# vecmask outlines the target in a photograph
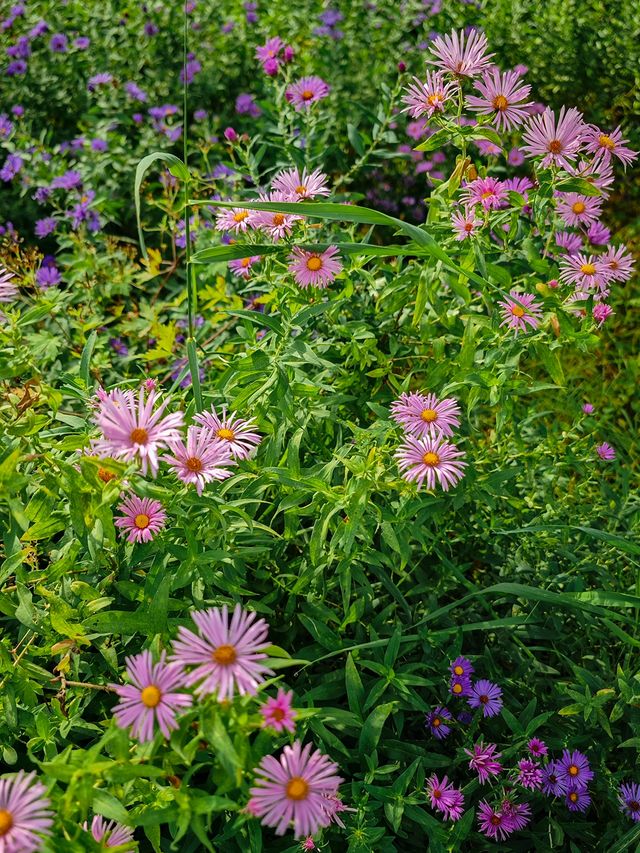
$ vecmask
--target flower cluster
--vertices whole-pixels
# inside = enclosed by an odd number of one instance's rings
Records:
[[[473,680],[474,668],[469,658],[459,656],[450,664],[450,673],[449,690],[452,696],[465,699],[470,707],[475,710],[481,709],[483,718],[497,716],[503,707],[502,692],[501,687],[486,679]],[[426,726],[437,739],[444,739],[450,734],[453,717],[450,711],[445,707],[439,706],[426,715]],[[468,723],[471,718],[468,711],[459,712],[457,719],[459,723]]]

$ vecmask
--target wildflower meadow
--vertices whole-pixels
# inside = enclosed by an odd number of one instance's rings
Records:
[[[300,0],[83,0],[3,0],[0,11],[0,853],[210,853],[550,851],[640,851],[640,578],[638,428],[638,260],[640,256],[640,46],[636,0]]]

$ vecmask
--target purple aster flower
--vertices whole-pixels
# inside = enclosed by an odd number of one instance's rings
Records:
[[[437,739],[441,740],[447,737],[451,730],[450,726],[445,722],[453,717],[446,707],[441,706],[437,706],[434,710],[429,712],[425,718],[425,725]]]
[[[621,783],[619,790],[619,801],[621,811],[635,822],[640,822],[640,785],[633,783]]]
[[[59,53],[63,53],[67,51],[68,47],[68,40],[66,35],[61,33],[57,33],[52,36],[49,43],[49,47],[52,52]]]
[[[542,768],[542,790],[545,794],[555,796],[561,796],[565,794],[567,789],[567,783],[561,774],[558,761],[552,760],[547,765]]]
[[[107,848],[114,847],[119,847],[134,841],[134,830],[119,823],[113,820],[108,822],[101,816],[95,815],[92,821],[90,830],[86,821],[83,826],[84,830],[91,833],[95,841],[104,843]]]
[[[469,238],[483,227],[485,221],[476,215],[474,207],[466,207],[461,211],[454,212],[451,218],[451,222],[453,229],[456,234],[456,240],[461,241]]]
[[[523,122],[528,114],[525,108],[529,105],[526,100],[530,93],[531,87],[521,82],[520,75],[513,71],[502,73],[495,65],[491,70],[484,72],[481,80],[475,82],[475,88],[480,92],[480,96],[467,96],[466,101],[468,107],[473,111],[492,116],[498,131],[502,130],[509,131]]]
[[[110,84],[113,80],[113,76],[107,72],[101,72],[92,76],[91,76],[87,82],[87,90],[90,92],[94,92],[98,87]]]
[[[29,32],[28,36],[32,39],[37,38],[47,32],[49,28],[45,20],[40,20]]]
[[[203,121],[207,118],[207,114],[206,110],[202,109],[199,109],[194,111],[194,120],[197,121]]]
[[[114,351],[119,355],[124,357],[128,356],[129,350],[127,346],[120,337],[109,338],[109,344]]]
[[[611,461],[615,460],[616,456],[616,452],[614,448],[606,442],[604,442],[599,445],[597,445],[596,450],[600,458],[605,461]],[[593,773],[591,777],[592,779]]]
[[[548,755],[548,749],[545,743],[541,740],[537,738],[533,738],[528,742],[527,747],[529,753],[535,757],[540,757]]]
[[[133,81],[129,81],[124,84],[124,89],[128,96],[133,100],[143,103],[148,100],[148,94]]]
[[[517,781],[524,787],[533,790],[539,790],[542,786],[542,776],[541,769],[537,762],[529,759],[521,759],[518,764],[518,772]]]
[[[457,89],[456,83],[446,81],[443,72],[427,72],[425,82],[414,76],[413,81],[405,90],[406,94],[401,98],[405,106],[403,111],[408,112],[411,117],[415,119],[425,115],[430,118],[436,113],[443,113],[447,102],[455,96]]]
[[[193,82],[195,76],[203,69],[201,64],[196,58],[190,58],[180,72],[180,82],[188,85]]]
[[[51,801],[47,798],[45,786],[36,781],[35,773],[26,774],[21,769],[19,773],[0,779],[0,850],[4,853],[34,853],[42,849],[44,836],[50,836],[54,813],[51,808]]]
[[[629,279],[633,273],[634,263],[632,256],[626,249],[625,245],[621,245],[616,248],[612,246],[599,258],[609,271],[610,279],[616,281],[625,281]]]
[[[580,787],[574,784],[569,786],[565,798],[565,802],[569,810],[575,812],[575,811],[584,812],[586,811],[591,803],[591,799],[590,795],[585,787]]]
[[[569,232],[561,231],[556,233],[555,240],[557,247],[566,251],[570,255],[574,255],[578,253],[582,247],[583,244],[580,235]]]
[[[584,142],[586,150],[605,162],[609,162],[613,157],[617,157],[625,166],[633,162],[639,154],[626,146],[627,140],[622,138],[620,127],[606,134],[594,125],[587,125],[585,129]]]
[[[413,393],[402,393],[399,398],[390,405],[391,417],[409,433],[420,437],[428,435],[435,437],[440,435],[452,436],[454,428],[460,427],[460,406],[454,398],[448,398],[440,400],[433,394]]]
[[[8,138],[14,129],[14,125],[5,113],[1,113],[0,116],[0,138]]]
[[[520,149],[516,147],[512,147],[508,152],[507,161],[510,165],[515,166],[521,166],[525,159],[524,155]]]
[[[454,821],[459,819],[463,812],[464,804],[464,797],[461,791],[453,787],[448,781],[447,775],[443,777],[442,780],[438,779],[437,775],[433,774],[427,781],[426,789],[431,803],[431,807],[443,813],[445,819]]]
[[[604,302],[601,301],[594,304],[592,310],[592,316],[600,328],[610,316],[615,313],[611,307]]]
[[[567,109],[562,106],[557,121],[553,112],[550,108],[546,108],[543,114],[531,116],[525,127],[522,149],[529,158],[543,157],[541,164],[543,168],[549,167],[552,163],[567,170],[578,154],[584,135],[584,125],[582,114],[575,108]]]
[[[471,693],[471,682],[469,678],[465,676],[457,676],[455,675],[451,677],[449,691],[455,696],[469,696]]]
[[[534,330],[538,327],[542,314],[542,303],[536,302],[533,295],[520,293],[515,290],[511,290],[510,295],[506,300],[498,303],[503,308],[501,312],[503,319],[499,326],[507,326],[514,331],[516,336],[519,332],[528,332],[527,325]]]
[[[330,88],[319,76],[307,76],[301,78],[288,86],[285,92],[285,97],[288,102],[293,104],[296,111],[308,110],[313,103],[326,97],[330,93]]]
[[[492,840],[505,840],[513,831],[511,822],[508,815],[504,815],[501,811],[483,800],[478,804],[477,815],[480,831]]]
[[[43,265],[38,270],[36,274],[36,282],[41,289],[46,289],[53,286],[57,286],[61,281],[61,275],[58,269],[55,265]]]
[[[478,775],[478,780],[482,785],[489,780],[491,776],[496,776],[502,771],[502,764],[498,761],[501,757],[501,753],[496,751],[498,747],[494,744],[485,744],[481,741],[474,745],[472,750],[466,749],[463,751],[470,757],[469,768],[476,771]]]
[[[611,271],[604,259],[604,256],[588,255],[581,253],[564,258],[560,261],[560,278],[564,283],[573,284],[581,290],[594,290],[602,293],[606,292],[611,279]]]
[[[51,183],[51,188],[55,189],[59,188],[69,190],[82,186],[82,177],[78,171],[70,170],[54,178]]]
[[[558,763],[558,772],[560,777],[568,786],[573,785],[577,787],[586,787],[589,782],[594,778],[594,773],[590,768],[587,756],[578,751],[571,752],[565,749],[561,758]]]
[[[474,28],[469,33],[452,31],[448,35],[435,37],[429,48],[434,58],[430,58],[428,61],[443,70],[459,76],[475,77],[489,68],[492,54],[487,54],[487,37]]]
[[[159,32],[159,28],[153,21],[147,20],[144,25],[144,31],[145,35],[151,37],[155,35]]]
[[[21,76],[26,74],[28,66],[26,61],[22,59],[17,59],[8,64],[5,72],[7,76],[11,77],[16,76]]]
[[[482,679],[475,682],[472,686],[471,696],[467,699],[469,704],[472,708],[482,708],[483,717],[491,717],[499,714],[503,706],[502,691],[499,686],[485,679]]]
[[[13,115],[17,117],[21,117],[23,116],[25,111],[23,106],[22,106],[18,104],[12,106],[11,111]]]
[[[8,154],[3,166],[0,170],[0,181],[9,182],[22,170],[24,163],[23,159],[18,154]]]
[[[600,216],[602,212],[602,200],[591,196],[587,196],[576,193],[564,193],[559,196],[556,207],[557,211],[566,225],[575,227],[584,226],[588,226],[596,221]]]
[[[587,231],[587,237],[590,243],[595,246],[603,245],[603,246],[608,244],[611,238],[611,232],[609,228],[605,226],[602,222],[598,221],[591,223]]]
[[[481,204],[485,210],[491,210],[501,207],[507,199],[507,191],[504,185],[500,180],[490,177],[479,178],[464,186],[460,195],[460,200],[467,204]]]
[[[235,103],[235,109],[238,115],[248,115],[254,118],[261,116],[261,109],[255,102],[253,95],[246,93],[242,93],[237,96]]]
[[[582,411],[586,414],[589,415],[593,413],[594,411],[594,406],[590,403],[584,403],[582,407]]]
[[[90,39],[85,36],[79,36],[74,40],[73,45],[79,50],[85,50],[89,48],[90,44]]]
[[[99,152],[103,152],[108,150],[108,144],[106,140],[96,138],[91,140],[90,145],[93,151]]]
[[[452,676],[463,677],[470,677],[474,672],[474,668],[470,660],[463,656],[458,656],[450,665],[450,669]]]
[[[408,482],[415,481],[419,489],[426,481],[427,489],[434,489],[438,483],[445,492],[463,477],[467,463],[463,460],[464,452],[459,450],[455,445],[444,440],[441,434],[433,436],[425,435],[419,438],[408,434],[395,455],[403,478]]]

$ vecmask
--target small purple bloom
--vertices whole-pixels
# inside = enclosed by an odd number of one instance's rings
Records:
[[[44,238],[53,233],[56,229],[57,223],[55,218],[51,217],[46,217],[36,221],[34,231],[35,235],[39,238]]]
[[[90,39],[85,36],[80,36],[74,40],[73,45],[79,50],[86,50],[90,45]]]
[[[52,36],[49,43],[49,47],[52,52],[59,53],[63,53],[67,51],[68,47],[68,40],[66,35],[62,33],[57,33]]]
[[[590,767],[588,759],[585,755],[578,751],[571,752],[565,748],[562,757],[558,763],[558,769],[559,777],[564,781],[567,786],[573,786],[585,788],[590,781],[594,778],[594,774]]]
[[[487,717],[491,717],[499,714],[503,706],[502,691],[499,686],[485,679],[480,679],[473,684],[471,690],[471,694],[467,701],[472,708],[482,708],[483,716]]]
[[[68,170],[68,171],[54,178],[51,183],[51,189],[62,189],[69,190],[82,186],[82,177],[80,173],[74,170]]]
[[[17,76],[21,76],[26,74],[28,66],[25,60],[21,59],[17,59],[7,65],[6,71],[6,75],[10,77]]]
[[[142,89],[133,81],[129,81],[124,84],[124,89],[131,99],[143,103],[148,100],[147,92]]]
[[[575,785],[571,785],[567,790],[565,802],[570,811],[574,811],[585,812],[588,808],[591,802],[591,798],[586,788]]]
[[[584,403],[582,407],[582,408],[583,413],[590,415],[594,412],[594,408],[593,404],[589,403]]]
[[[104,140],[97,138],[91,140],[90,144],[92,149],[97,152],[103,152],[108,150],[108,143]]]
[[[555,796],[560,796],[566,793],[567,788],[567,784],[561,776],[559,770],[559,761],[552,760],[547,765],[542,768],[542,790],[545,794]]]
[[[600,458],[605,461],[611,461],[615,460],[616,456],[616,452],[614,448],[606,442],[604,442],[599,445],[597,445],[596,450]]]
[[[522,759],[518,764],[518,772],[517,781],[525,788],[532,790],[539,790],[542,786],[542,775],[540,767],[537,762],[529,759]]]
[[[113,76],[107,72],[101,72],[90,77],[87,83],[87,90],[90,92],[94,92],[99,86],[108,85],[113,81]]]
[[[635,822],[640,822],[640,785],[633,783],[622,783],[619,789],[619,801],[621,811]]]
[[[425,725],[437,739],[443,739],[447,737],[451,730],[450,726],[446,724],[446,720],[451,720],[452,716],[446,707],[439,706],[427,714],[425,720]]]
[[[41,289],[45,289],[59,284],[61,280],[61,275],[58,269],[55,265],[42,265],[36,273],[36,282]]]
[[[246,93],[242,93],[237,96],[235,103],[236,112],[240,115],[248,115],[254,118],[260,117],[261,111],[259,107],[255,102],[253,95]]]
[[[535,757],[541,757],[547,755],[548,749],[545,743],[541,740],[537,738],[533,738],[528,742],[527,747],[529,753]]]
[[[0,169],[0,181],[9,182],[20,172],[23,167],[24,163],[23,159],[18,154],[8,154],[2,169]]]

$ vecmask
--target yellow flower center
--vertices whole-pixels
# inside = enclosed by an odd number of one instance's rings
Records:
[[[511,308],[511,312],[513,316],[519,318],[523,317],[525,313],[525,309],[518,305],[513,305]]]
[[[146,444],[149,438],[147,430],[140,428],[134,428],[130,434],[130,438],[133,443],[142,444]]]
[[[301,801],[307,798],[309,791],[309,785],[304,779],[298,776],[293,776],[287,783],[285,791],[287,798],[296,801]]]
[[[307,187],[301,184],[297,186],[295,190],[296,194],[300,195],[304,195],[307,191]]]
[[[149,526],[150,520],[149,516],[143,513],[135,515],[134,523],[137,528],[142,530],[147,528]]]
[[[242,267],[245,268],[249,266],[251,262],[251,258],[250,257],[242,259],[241,264]]]
[[[423,456],[423,463],[430,467],[434,467],[440,462],[440,458],[437,453],[431,452],[426,452]]]
[[[308,101],[312,99],[314,96],[312,91],[310,90],[304,90],[301,95],[301,96],[304,101]]]
[[[228,666],[235,663],[237,656],[236,651],[234,646],[224,644],[216,648],[213,654],[213,660],[217,663],[223,666]]]
[[[599,136],[598,142],[601,146],[611,151],[615,149],[615,143],[613,139],[607,135],[603,134]]]
[[[494,98],[493,103],[494,108],[499,111],[505,111],[509,105],[507,100],[503,95],[499,95]]]
[[[276,213],[273,217],[273,225],[279,226],[283,224],[285,220],[285,215],[281,213]]]
[[[569,799],[570,799],[572,803],[576,803],[578,799],[578,794],[575,792],[571,792],[569,795]]]
[[[432,721],[432,726],[436,728],[437,728],[441,725],[441,721],[439,717],[435,717]]]
[[[452,692],[455,694],[459,694],[462,692],[463,688],[461,684],[457,683],[453,685]]]
[[[438,416],[436,411],[427,407],[426,409],[422,410],[420,417],[424,422],[429,423],[436,421]]]
[[[154,708],[159,705],[162,697],[161,691],[154,685],[149,685],[142,690],[140,697],[143,704],[149,708]]]
[[[233,441],[235,437],[234,433],[231,429],[225,428],[219,428],[216,433],[217,437],[224,440]]]
[[[310,271],[317,271],[322,268],[322,261],[320,257],[316,255],[314,255],[307,259],[306,265]]]
[[[428,105],[433,106],[437,106],[441,104],[444,100],[444,96],[442,92],[435,92],[427,97],[427,101]]]
[[[463,667],[459,665],[458,665],[454,667],[454,674],[458,676],[459,676],[463,675],[464,671]]]
[[[586,207],[584,203],[579,201],[573,204],[572,209],[574,213],[579,214],[583,213],[585,211]]]
[[[594,275],[596,271],[596,266],[590,263],[582,264],[580,268],[582,273],[586,275]]]
[[[199,473],[203,468],[203,464],[200,458],[193,456],[195,457],[190,457],[184,462],[188,470],[194,473]]]
[[[238,223],[242,222],[247,218],[249,214],[248,211],[246,211],[242,210],[235,213],[233,217],[233,220]]]
[[[14,824],[12,814],[8,811],[0,808],[0,838],[8,834],[12,828]]]
[[[494,192],[490,190],[489,190],[482,193],[481,198],[484,199],[488,198],[494,195]]]
[[[571,776],[577,776],[579,772],[579,768],[575,765],[573,764],[569,766],[568,771]]]
[[[559,140],[555,139],[550,142],[548,146],[548,150],[553,154],[559,154],[564,149],[562,144]]]

